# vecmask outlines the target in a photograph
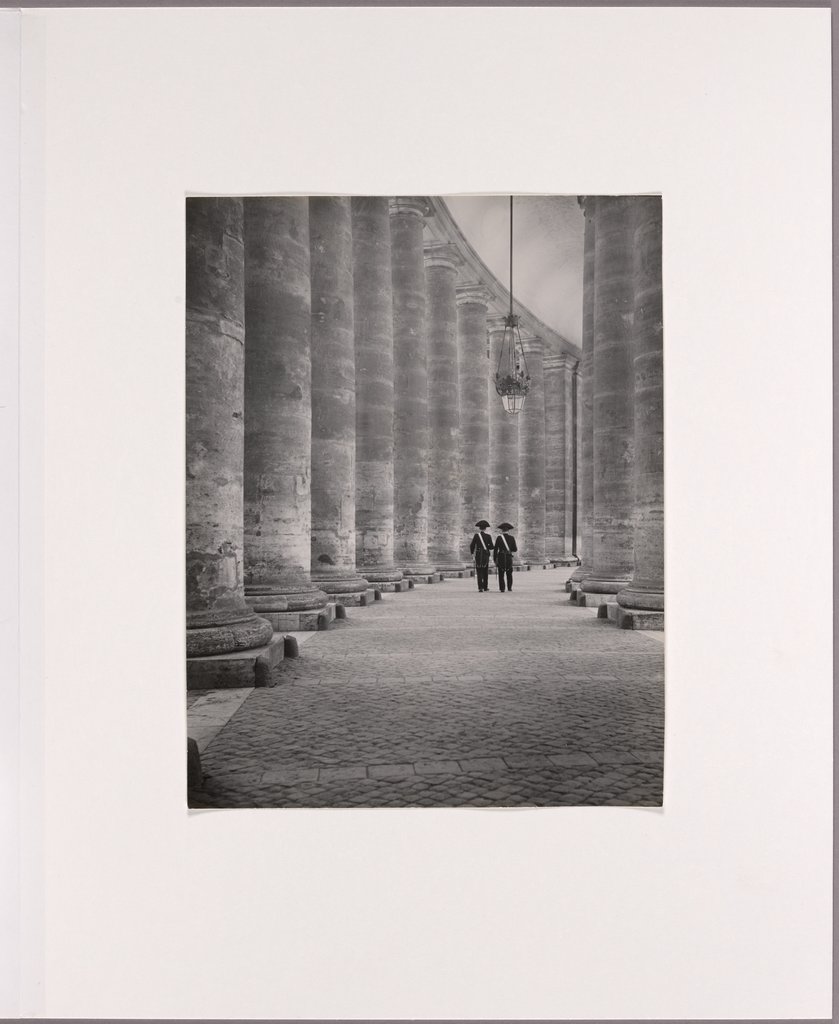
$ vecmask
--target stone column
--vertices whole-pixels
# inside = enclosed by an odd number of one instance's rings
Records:
[[[663,395],[662,356],[663,338],[662,291],[662,206],[660,197],[637,197],[634,201],[634,230],[633,239],[635,292],[632,349],[634,376],[634,421],[635,443],[634,479],[635,514],[634,529],[634,570],[631,585],[618,593],[618,621],[621,626],[635,628],[664,628],[664,566]]]
[[[243,496],[244,312],[243,211],[241,199],[187,199],[186,220],[186,564],[187,658],[193,658],[255,648],[272,641],[271,623],[256,616],[244,601],[242,500]]]
[[[490,515],[489,494],[489,398],[487,383],[490,378],[490,362],[487,356],[487,339],[486,320],[489,291],[477,283],[456,288],[458,325],[460,424],[460,442],[463,533],[460,550],[460,558],[469,563],[473,558],[469,546],[476,522]]]
[[[390,226],[392,250],[393,336],[395,399],[394,434],[394,499],[395,561],[408,579],[432,581],[437,578],[428,554],[428,475],[430,435],[428,405],[428,355],[425,319],[426,306],[423,243],[423,226],[428,204],[420,197],[395,197],[390,203]]]
[[[581,480],[582,452],[582,379],[580,369],[581,363],[578,359],[573,376],[574,408],[574,468],[573,472],[574,530],[574,545],[572,551],[576,561],[579,565],[582,546]]]
[[[312,464],[311,487],[312,515],[311,548],[311,577],[316,586],[342,604],[366,604],[368,581],[356,573],[355,479],[356,416],[351,207],[349,197],[313,197],[309,199],[309,228],[311,273],[312,429]]]
[[[574,475],[575,471],[575,395],[574,378],[579,361],[566,353],[559,355],[562,402],[562,421],[561,434],[562,456],[562,506],[563,510],[562,523],[563,558],[564,564],[572,564],[576,561],[575,554],[575,517],[574,513],[575,485]]]
[[[518,534],[519,512],[518,416],[505,412],[500,398],[495,391],[494,378],[504,336],[504,315],[491,316],[487,322],[490,334],[489,430],[490,448],[490,522],[494,533],[502,521],[510,521],[515,527]]]
[[[522,409],[518,415],[519,495],[518,550],[523,564],[543,568],[545,564],[545,480],[546,465],[545,444],[545,402],[543,358],[543,342],[541,337],[523,334],[522,341],[527,370],[531,378],[530,388]]]
[[[546,462],[545,479],[545,521],[546,559],[555,564],[560,564],[564,555],[563,532],[564,510],[562,504],[564,493],[563,484],[562,407],[561,376],[558,357],[545,353],[543,360],[544,382]]]
[[[595,200],[591,197],[583,197],[580,202],[585,219],[582,330],[582,356],[579,369],[578,507],[579,511],[580,547],[578,551],[580,565],[571,576],[568,583],[572,600],[577,600],[581,582],[590,574],[592,566],[594,490],[593,433],[593,383],[594,313],[595,283]]]
[[[594,510],[592,568],[581,584],[586,606],[616,601],[614,596],[630,582],[633,565],[633,480],[634,438],[631,349],[634,302],[633,267],[632,196],[604,196],[596,199],[595,281],[593,366],[594,370],[593,405]]]
[[[393,590],[403,576],[394,563],[394,370],[391,259],[388,201],[387,197],[355,197],[351,200],[355,326],[356,408],[356,562],[359,573],[371,583]]]
[[[456,275],[462,261],[454,244],[434,243],[425,247],[428,354],[428,397],[430,436],[429,485],[429,527],[428,556],[442,575],[459,575],[470,566],[460,555],[465,526],[462,521],[460,445],[459,367],[457,332]]]
[[[258,612],[267,616],[277,630],[316,628],[324,623],[325,593],[313,586],[309,575],[311,551],[311,430],[310,269],[308,199],[304,198],[245,198],[245,470],[244,503],[246,594]]]

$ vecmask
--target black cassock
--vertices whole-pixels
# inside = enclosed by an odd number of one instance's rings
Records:
[[[475,559],[477,583],[479,591],[488,590],[488,571],[490,555],[493,550],[492,536],[482,531],[479,533],[475,533],[470,544],[470,550],[473,554]]]
[[[500,534],[496,539],[494,549],[494,558],[497,568],[499,588],[503,593],[505,589],[505,579],[507,589],[512,590],[513,576],[513,558],[512,553],[518,551],[514,536],[507,534]]]

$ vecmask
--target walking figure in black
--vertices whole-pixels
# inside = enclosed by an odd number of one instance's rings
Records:
[[[493,555],[497,570],[499,588],[501,592],[505,592],[505,578],[507,590],[512,592],[513,586],[513,553],[517,551],[516,539],[509,533],[513,528],[512,524],[505,522],[497,527],[503,532],[496,538]]]
[[[478,588],[479,592],[488,592],[488,571],[490,554],[493,550],[493,541],[491,535],[483,531],[491,525],[483,519],[475,524],[480,531],[474,535],[470,544],[470,551],[474,555]]]

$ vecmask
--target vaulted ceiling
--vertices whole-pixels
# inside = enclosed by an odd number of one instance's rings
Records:
[[[581,345],[584,221],[576,196],[521,195],[514,198],[514,227],[513,248],[514,268],[513,289],[515,297],[544,322],[577,346]],[[509,286],[509,196],[453,196],[443,197],[452,216],[463,234],[489,269],[505,286]]]

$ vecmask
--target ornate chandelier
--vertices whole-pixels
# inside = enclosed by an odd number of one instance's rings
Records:
[[[495,375],[495,387],[506,413],[516,414],[520,412],[530,388],[531,379],[529,375],[519,328],[519,317],[513,313],[513,197],[510,195],[510,302],[509,313],[505,317],[505,329],[499,352],[499,357]]]

